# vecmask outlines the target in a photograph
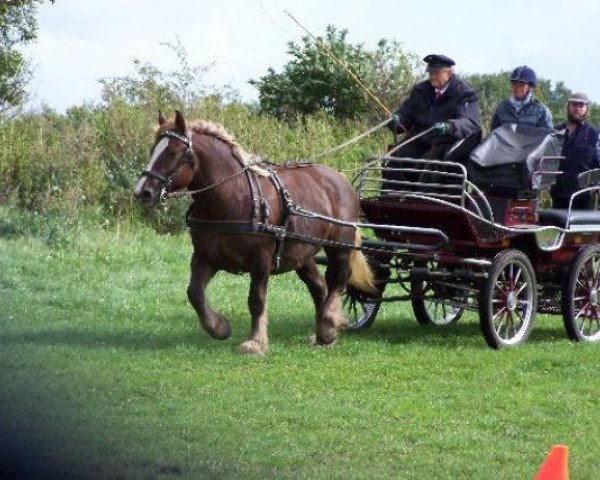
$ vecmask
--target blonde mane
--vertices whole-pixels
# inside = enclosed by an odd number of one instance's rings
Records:
[[[242,146],[237,143],[232,135],[228,133],[222,125],[217,123],[201,120],[193,122],[189,126],[190,130],[199,134],[211,136],[222,141],[231,147],[232,154],[236,158],[244,165],[250,165],[249,169],[259,175],[267,177],[271,173],[257,165],[250,164],[256,160],[256,157],[249,154],[244,150]]]

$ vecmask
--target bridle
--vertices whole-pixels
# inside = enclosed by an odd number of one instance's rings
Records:
[[[183,135],[171,130],[167,130],[159,136],[157,144],[164,138],[171,138],[179,140],[186,145],[186,149],[180,156],[173,168],[164,175],[148,170],[144,170],[141,175],[158,180],[160,191],[160,200],[163,201],[167,198],[172,182],[174,176],[184,163],[192,163],[194,160],[191,137]]]
[[[163,175],[157,173],[149,170],[144,170],[141,175],[155,179],[159,181],[160,195],[158,198],[161,203],[165,203],[169,198],[196,194],[211,190],[247,172],[254,165],[262,163],[261,157],[252,157],[250,161],[242,165],[241,169],[226,177],[211,184],[195,190],[190,190],[183,192],[171,192],[171,186],[173,177],[179,169],[186,161],[190,162],[194,160],[191,137],[177,133],[171,130],[167,130],[158,137],[157,145],[164,137],[177,139],[186,145],[186,149],[181,155],[173,168],[167,174]]]

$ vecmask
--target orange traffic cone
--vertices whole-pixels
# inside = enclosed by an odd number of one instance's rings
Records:
[[[568,447],[564,445],[555,445],[547,456],[545,461],[539,470],[534,480],[569,480],[568,463]]]

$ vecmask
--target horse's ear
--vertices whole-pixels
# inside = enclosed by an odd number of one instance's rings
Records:
[[[159,109],[158,116],[158,120],[159,126],[164,126],[167,122],[166,118],[163,115],[162,111],[160,110]]]
[[[184,133],[187,131],[187,128],[185,120],[182,114],[179,110],[175,110],[176,115],[175,118],[175,124],[176,128],[179,132]]]

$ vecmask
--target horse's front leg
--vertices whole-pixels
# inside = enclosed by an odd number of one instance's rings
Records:
[[[213,268],[208,265],[199,255],[194,254],[191,263],[191,278],[189,283],[187,292],[189,301],[197,312],[201,326],[214,338],[220,340],[227,339],[231,333],[231,327],[229,321],[223,316],[212,310],[209,306],[205,294],[205,289],[207,285],[216,272]]]
[[[259,271],[251,273],[251,282],[248,300],[248,304],[251,315],[251,330],[249,339],[241,343],[239,348],[242,353],[254,355],[265,355],[268,351],[268,333],[267,328],[268,324],[267,307],[267,289],[270,272],[268,268],[264,268]],[[268,267],[271,263],[265,262],[264,266]]]

